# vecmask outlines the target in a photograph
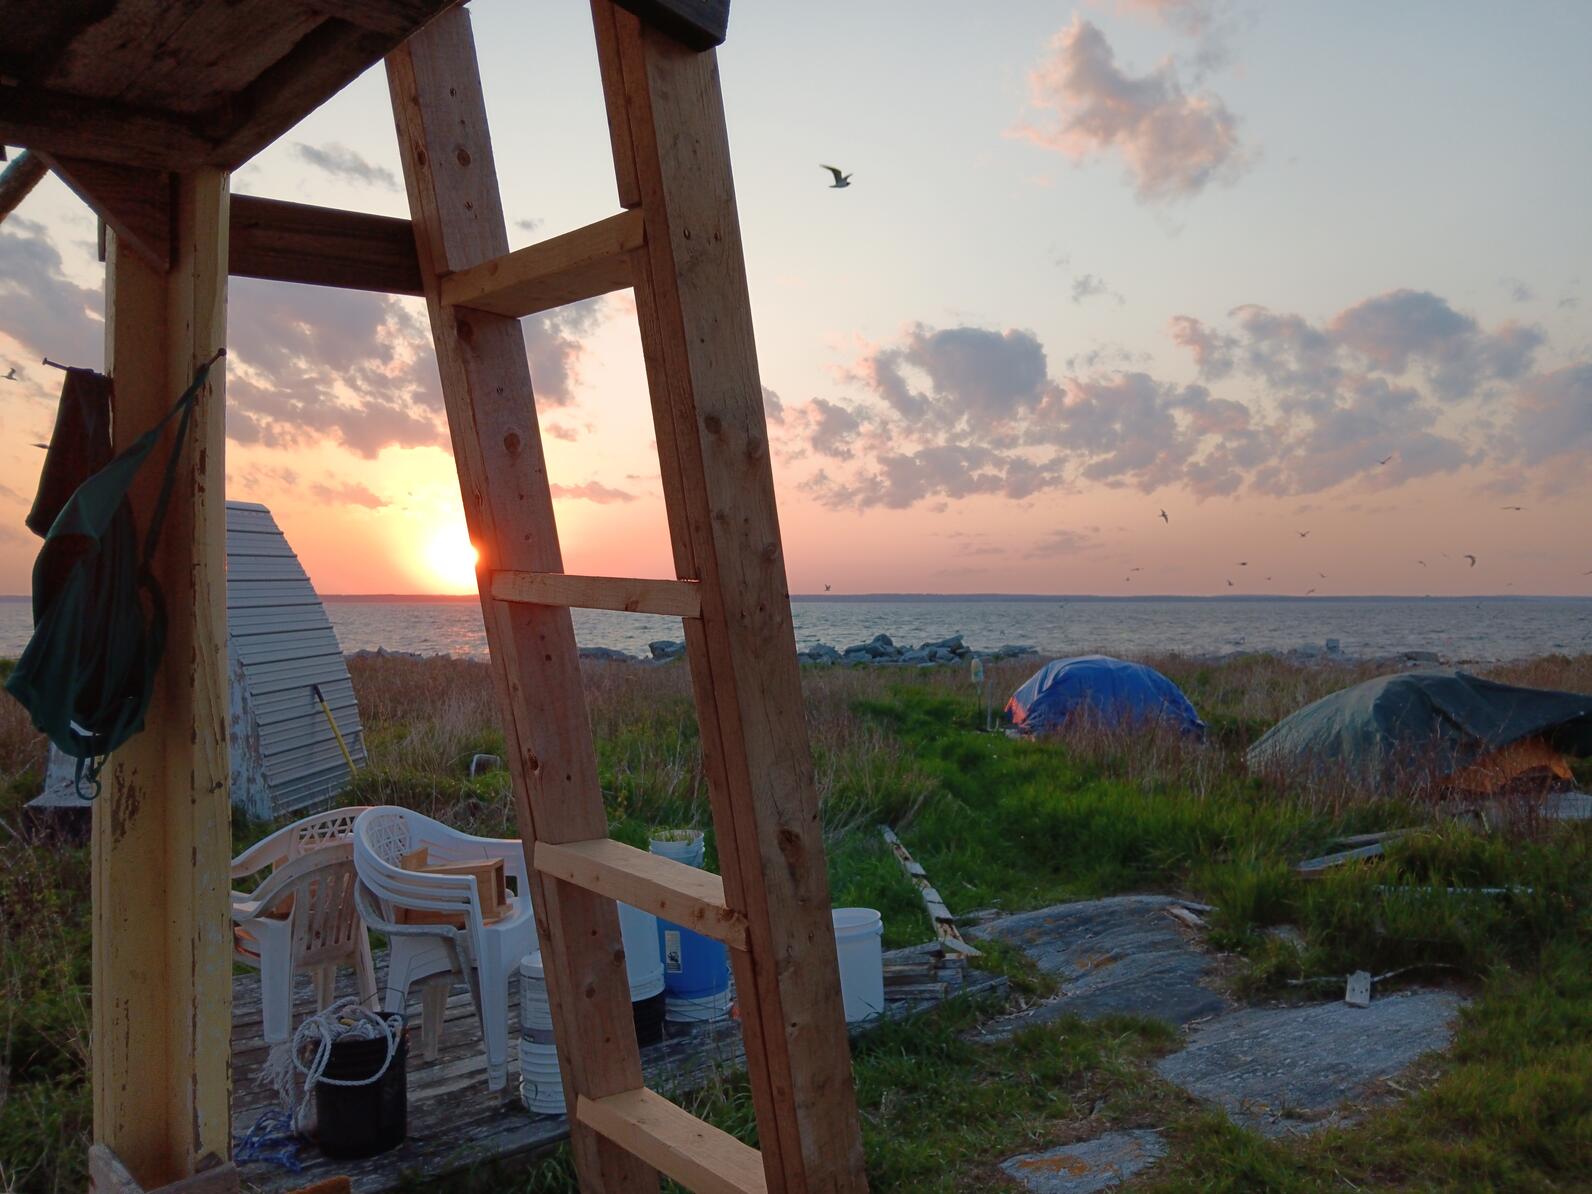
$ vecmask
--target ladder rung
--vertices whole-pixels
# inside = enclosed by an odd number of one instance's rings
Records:
[[[767,1191],[762,1154],[729,1134],[701,1120],[645,1087],[593,1100],[581,1095],[577,1102],[577,1120],[698,1194],[744,1194]]]
[[[726,905],[722,878],[715,874],[607,838],[558,844],[541,841],[535,845],[534,865],[542,873],[633,906],[726,944],[730,948],[745,950],[747,941],[745,917]]]
[[[442,302],[518,318],[629,287],[632,283],[630,254],[644,244],[643,217],[640,210],[630,210],[443,277],[439,282]]]
[[[497,600],[565,607],[602,609],[693,618],[700,617],[700,591],[696,581],[588,576],[560,573],[498,571],[492,575],[491,594]]]

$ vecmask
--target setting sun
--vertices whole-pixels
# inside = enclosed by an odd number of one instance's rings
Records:
[[[468,592],[475,588],[475,568],[479,555],[462,524],[455,524],[440,528],[426,545],[424,556],[425,564],[443,592]]]

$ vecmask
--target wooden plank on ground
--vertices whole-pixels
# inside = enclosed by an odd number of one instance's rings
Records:
[[[330,1174],[347,1173],[360,1194],[405,1188],[417,1179],[434,1180],[477,1164],[540,1153],[568,1138],[568,1123],[563,1116],[531,1116],[517,1100],[517,1052],[510,1050],[510,1089],[491,1097],[485,1090],[485,1062],[477,1019],[467,991],[461,985],[449,998],[438,1060],[429,1064],[412,1055],[408,1073],[409,1139],[394,1151],[362,1161],[330,1160],[308,1145],[299,1150],[304,1172],[295,1174],[262,1160],[243,1166],[246,1186],[259,1194],[295,1194],[305,1184]],[[745,1064],[742,1034],[733,1020],[700,1025],[641,1050],[646,1086],[682,1102],[693,1092],[729,1078]],[[885,953],[885,1019],[898,1020],[926,1011],[955,996],[997,996],[1005,990],[1005,978],[993,972],[971,971],[960,961],[944,961],[937,941]],[[243,974],[235,978],[234,1105],[235,1138],[240,1138],[275,1101],[272,1091],[258,1080],[268,1051],[260,1037],[257,977]],[[295,1015],[301,1018],[314,1010],[314,992],[303,975],[295,983]],[[351,969],[339,972],[336,994],[341,997],[357,993]],[[417,991],[410,1001],[411,1029],[416,1023],[420,1001]],[[870,1030],[867,1023],[849,1029],[854,1038]],[[384,951],[376,951],[378,974],[385,963]],[[517,993],[509,1005],[518,1008]]]
[[[231,1155],[228,1048],[231,1024],[230,818],[225,654],[224,369],[218,362],[194,410],[153,569],[169,611],[165,652],[143,732],[114,753],[105,770],[105,790],[93,806],[93,1041],[94,1140],[113,1150],[140,1184],[150,1189],[220,1164]],[[120,450],[164,416],[204,362],[221,347],[226,324],[227,177],[219,171],[200,171],[177,181],[175,264],[161,273],[113,236],[107,274],[106,355],[115,384],[115,444]],[[145,528],[157,496],[174,425],[130,491],[136,519]]]
[[[914,860],[907,849],[890,827],[881,825],[881,834],[904,871],[918,888],[928,916],[943,947],[961,956],[979,956],[979,951],[965,941],[953,916],[935,888],[930,885],[925,869]]]
[[[768,1186],[775,1191],[859,1191],[867,1188],[841,1000],[821,825],[801,691],[717,62],[713,52],[697,53],[606,0],[592,0],[595,26],[615,150],[632,156],[615,164],[623,203],[639,197],[647,243],[636,255],[635,290],[677,576],[698,578],[704,613],[684,627],[728,903],[748,917],[749,955],[732,954]]]
[[[500,601],[525,602],[558,606],[647,613],[687,618],[700,616],[700,594],[694,581],[586,576],[557,573],[500,572],[492,574],[491,595]]]
[[[244,195],[233,195],[231,211],[232,238],[229,271],[233,276],[245,276],[290,282],[389,293],[419,295],[423,291],[410,220]]]
[[[1367,845],[1315,858],[1305,860],[1295,865],[1295,874],[1302,878],[1317,878],[1326,871],[1351,861],[1364,860],[1380,856],[1386,851],[1382,842],[1374,842]]]
[[[483,555],[478,575],[499,708],[503,710],[517,817],[529,864],[537,841],[560,843],[605,837],[607,826],[571,617],[567,608],[491,601],[486,581],[494,571],[563,572],[556,523],[521,329],[516,319],[454,306],[441,300],[440,278],[507,253],[508,239],[468,12],[456,7],[388,57],[389,86],[468,531]],[[568,1102],[579,1093],[600,1098],[642,1085],[616,906],[610,900],[568,885],[545,881],[533,867],[530,878]],[[579,1129],[572,1140],[577,1168],[589,1188],[615,1192],[656,1189],[656,1172],[589,1129]]]

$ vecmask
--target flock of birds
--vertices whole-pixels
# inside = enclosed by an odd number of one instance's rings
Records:
[[[1468,561],[1468,567],[1474,569],[1478,562],[1478,557],[1472,553],[1460,553],[1459,558]],[[1133,578],[1132,574],[1143,571],[1142,567],[1132,567],[1123,579],[1124,583],[1131,583]],[[1500,510],[1512,512],[1523,512],[1526,508],[1519,505],[1503,505]],[[1170,519],[1168,512],[1162,507],[1157,515],[1163,523],[1169,525]],[[1308,539],[1312,531],[1307,529],[1294,532],[1300,540]],[[1250,567],[1250,561],[1235,561],[1234,567]],[[1423,559],[1416,559],[1415,563],[1424,568],[1429,567],[1428,562]],[[1225,583],[1228,588],[1237,588],[1233,579],[1226,578]],[[1393,459],[1391,455],[1378,461],[1379,465],[1385,465]],[[1313,587],[1306,590],[1304,597],[1316,594],[1317,589]],[[1317,576],[1323,580],[1327,579],[1327,573],[1318,571]],[[1592,570],[1587,570],[1582,576],[1592,576]],[[1444,559],[1452,558],[1446,552],[1441,554]],[[1266,581],[1272,581],[1272,576],[1265,576]]]
[[[833,180],[828,189],[843,189],[851,186],[852,174],[832,165],[820,164],[820,168],[831,173]],[[1460,558],[1467,560],[1470,568],[1477,567],[1477,556],[1471,553],[1463,553]],[[13,381],[19,380],[16,369],[13,365],[4,376],[2,380]],[[1133,573],[1142,572],[1142,567],[1132,567],[1124,578],[1124,583],[1131,583]],[[1511,512],[1523,512],[1525,508],[1518,505],[1506,505],[1499,508]],[[1391,454],[1376,461],[1379,466],[1385,466],[1393,460],[1396,454]],[[1170,525],[1169,513],[1162,507],[1158,516],[1165,524]],[[1299,539],[1306,539],[1311,535],[1311,530],[1295,531]],[[1430,566],[1425,560],[1417,558],[1416,563],[1423,568]],[[1249,567],[1249,561],[1237,561],[1235,567]],[[1226,578],[1227,588],[1236,588],[1235,582],[1230,578]],[[1318,590],[1313,587],[1305,591],[1305,596],[1314,595]],[[1318,579],[1327,579],[1327,574],[1318,571]],[[832,586],[825,583],[825,592],[831,591]],[[1592,576],[1592,570],[1587,570],[1582,576]],[[1272,576],[1266,576],[1265,581],[1272,581]],[[1449,558],[1447,553],[1443,553],[1443,558]]]

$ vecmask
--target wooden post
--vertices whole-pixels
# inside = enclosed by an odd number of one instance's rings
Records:
[[[508,254],[507,233],[468,14],[461,6],[438,18],[388,57],[389,86],[467,526],[481,557],[478,569],[486,631],[505,735],[568,1103],[635,1090],[643,1085],[617,913],[612,900],[544,878],[530,857],[534,842],[568,843],[607,837],[607,827],[571,615],[567,608],[494,600],[489,584],[493,571],[562,573],[561,553],[521,327],[514,317],[452,306],[441,297],[444,276]],[[658,1189],[653,1169],[577,1119],[571,1123],[572,1148],[584,1188],[610,1192]]]
[[[115,754],[107,767],[105,788],[93,811],[93,1000],[94,1139],[115,1152],[142,1187],[154,1188],[224,1164],[230,1156],[231,939],[228,905],[230,836],[225,648],[224,369],[218,362],[194,412],[154,567],[170,618],[164,659],[144,731]],[[167,412],[202,362],[224,343],[226,298],[228,178],[222,171],[202,170],[176,179],[172,268],[163,272],[113,234],[107,266],[106,361],[116,385],[114,419],[117,448],[124,447]],[[145,467],[131,496],[139,529],[146,529],[166,457],[161,447]]]
[[[769,1191],[864,1191],[866,1179],[839,982],[822,832],[801,689],[716,54],[694,51],[606,0],[592,2],[622,205],[641,208],[646,246],[636,254],[635,293],[678,577],[696,580],[703,616],[684,626],[727,902],[747,917],[749,952],[732,954]]]

